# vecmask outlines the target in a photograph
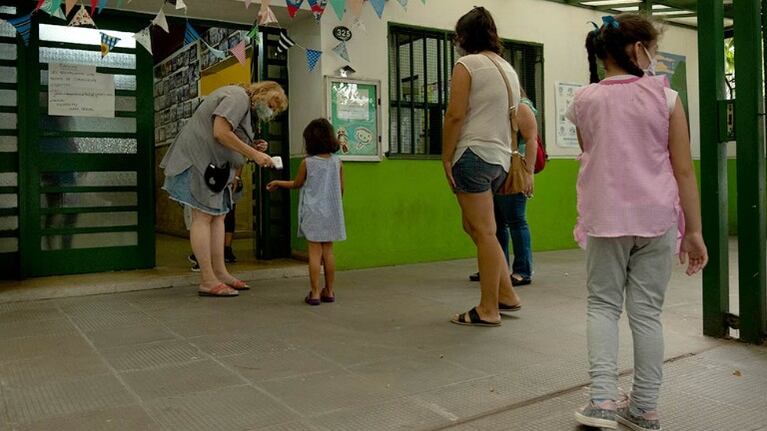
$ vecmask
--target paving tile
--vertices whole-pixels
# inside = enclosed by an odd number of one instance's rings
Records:
[[[61,381],[89,376],[110,373],[109,368],[95,352],[88,355],[79,355],[75,356],[67,355],[59,355],[41,356],[0,363],[0,381],[3,385],[14,388],[25,387],[31,387],[57,381]]]
[[[244,384],[243,380],[222,366],[210,360],[205,360],[144,370],[123,372],[121,376],[128,386],[144,400],[210,390],[223,387]]]
[[[261,382],[259,386],[289,406],[305,415],[316,415],[347,407],[379,403],[402,395],[347,372],[332,371],[312,375]]]
[[[106,408],[135,404],[137,401],[119,381],[116,377],[110,374],[104,374],[77,379],[50,383],[28,387],[6,388],[5,395],[8,406],[8,411],[11,423],[24,424],[60,416],[76,414]]]
[[[141,325],[101,329],[95,330],[85,331],[85,335],[94,345],[98,349],[105,349],[164,341],[176,340],[178,337],[157,323],[149,323]]]
[[[45,430],[68,431],[158,431],[162,429],[139,405],[106,408],[87,412],[80,412],[73,414],[55,417],[18,426],[16,431],[40,431]]]
[[[427,405],[417,402],[408,398],[403,398],[392,401],[358,408],[345,409],[312,418],[312,422],[324,430],[333,431],[357,431],[361,430],[372,431],[405,430],[424,430],[451,423],[450,419],[436,412]]]
[[[82,331],[94,331],[106,329],[111,329],[142,325],[150,325],[154,323],[154,319],[147,315],[139,311],[130,310],[128,311],[117,311],[106,314],[80,314],[71,317],[73,323],[79,327]]]
[[[56,319],[36,321],[32,322],[24,320],[16,321],[8,321],[0,322],[0,342],[14,338],[31,337],[45,335],[69,335],[77,333],[75,327],[65,318],[58,318]]]
[[[197,393],[175,397],[155,399],[147,408],[150,413],[165,429],[191,431],[225,431],[262,430],[269,426],[295,422],[299,416],[256,389],[248,386],[238,386],[212,391]]]
[[[263,428],[258,429],[258,431],[320,431],[321,429],[316,426],[306,422],[296,421],[297,422],[292,422],[278,425],[270,426]],[[255,427],[251,431],[256,431]]]
[[[14,307],[0,308],[0,325],[10,322],[36,322],[44,320],[53,320],[62,319],[66,317],[55,305],[49,302],[44,302],[36,306],[34,302],[24,307]]]
[[[38,356],[46,356],[89,355],[95,353],[92,348],[83,337],[74,333],[67,333],[63,335],[44,335],[10,339],[0,342],[0,362],[32,358]]]
[[[100,350],[107,361],[118,371],[136,370],[163,366],[201,360],[205,355],[198,348],[183,340],[174,340],[137,345],[125,346],[114,348]]]
[[[253,331],[253,333],[245,334],[240,333],[211,335],[188,338],[187,341],[196,346],[201,350],[215,357],[222,357],[246,354],[268,355],[274,352],[279,352],[289,349],[291,346],[272,334],[262,333]]]
[[[341,367],[336,364],[308,351],[292,347],[281,349],[275,349],[269,352],[256,352],[224,357],[219,360],[224,363],[252,382],[258,382],[269,380],[301,376],[335,370],[340,371]]]

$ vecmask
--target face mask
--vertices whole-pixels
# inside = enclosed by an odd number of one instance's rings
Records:
[[[650,53],[648,49],[642,43],[642,46],[647,57],[650,61],[649,65],[648,66],[644,71],[646,75],[653,76],[656,74],[657,63],[658,63],[656,58],[650,55]]]
[[[467,53],[459,44],[455,44],[455,48],[457,53],[459,57],[462,57],[467,55]]]
[[[274,115],[273,111],[266,103],[260,102],[255,107],[258,118],[263,121],[267,121],[271,120]]]

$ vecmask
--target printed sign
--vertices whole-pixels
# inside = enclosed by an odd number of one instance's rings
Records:
[[[115,118],[115,88],[113,75],[97,73],[95,66],[86,66],[50,63],[49,68],[49,116],[74,116]]]
[[[558,146],[565,148],[579,148],[576,129],[575,125],[566,118],[567,110],[574,99],[575,91],[583,85],[576,84],[557,82],[556,87],[556,133]]]
[[[327,77],[328,116],[336,131],[340,146],[339,156],[344,160],[381,161],[381,145],[380,141],[378,101],[380,93],[379,83],[375,81],[365,81],[331,77]]]
[[[333,34],[336,39],[340,41],[345,42],[349,41],[352,37],[352,33],[350,29],[344,26],[338,26],[333,29]]]

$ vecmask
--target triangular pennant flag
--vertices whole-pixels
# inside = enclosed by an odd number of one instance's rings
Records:
[[[334,10],[340,22],[341,20],[342,22],[344,14],[346,6],[346,0],[330,0],[330,3]]]
[[[398,0],[398,1],[405,10],[407,10],[408,2],[408,0]]]
[[[193,43],[199,39],[200,37],[199,33],[197,32],[189,22],[187,22],[186,25],[184,44],[187,45]]]
[[[184,2],[184,0],[176,0],[176,5],[175,9],[177,10],[184,9],[185,11],[187,10],[187,6]]]
[[[322,54],[322,51],[315,50],[311,49],[307,49],[306,52],[307,64],[310,72],[314,70]]]
[[[57,9],[52,15],[52,16],[60,19],[66,21],[66,17],[61,9]]]
[[[151,36],[150,27],[147,27],[134,34],[134,39],[141,45],[152,55],[152,51]]]
[[[308,0],[313,14],[314,14],[315,20],[319,22],[322,16],[327,5],[327,0]]]
[[[262,5],[258,15],[259,25],[263,26],[268,25],[274,23],[279,23],[273,11],[269,6],[262,3]]]
[[[167,33],[169,33],[169,29],[166,17],[163,10],[161,9],[157,15],[152,21],[152,24],[156,25],[160,27]]]
[[[246,37],[251,40],[257,37],[259,33],[259,29],[258,25],[254,25],[251,29],[247,34]]]
[[[360,17],[362,12],[363,2],[363,0],[348,0],[349,7],[352,13],[355,17]]]
[[[342,41],[337,46],[333,48],[333,52],[334,52],[342,58],[348,62],[350,62],[350,58],[349,56],[346,42]]]
[[[245,0],[245,5],[247,10],[249,8],[252,2],[252,0]]]
[[[124,2],[124,0],[117,0],[117,2],[116,6],[118,9],[122,8],[122,6]]]
[[[96,9],[98,5],[99,0],[91,0],[91,9],[90,14],[91,16],[95,14],[96,13]]]
[[[288,8],[288,12],[291,18],[295,17],[295,16],[297,12],[300,8],[303,3],[304,0],[286,0],[287,8]]]
[[[221,59],[225,58],[226,56],[226,52],[223,51],[209,46],[209,50],[216,58]]]
[[[283,31],[281,32],[280,41],[279,39],[278,44],[277,51],[280,53],[286,51],[291,47],[295,45],[295,43],[287,34],[287,32]]]
[[[66,0],[65,13],[68,16],[74,7],[77,2],[77,0]]]
[[[107,0],[99,0],[98,9],[97,7],[97,12],[100,13],[102,9],[106,6]]]
[[[101,50],[102,58],[109,54],[109,53],[116,45],[120,40],[120,38],[114,37],[101,32]]]
[[[245,49],[246,49],[244,40],[239,42],[238,44],[229,50],[239,62],[243,67],[246,63],[246,54]]]
[[[30,36],[32,11],[29,15],[9,19],[5,20],[7,21],[16,28],[17,31],[21,36],[25,46],[28,45]]]
[[[382,17],[386,2],[386,0],[370,0],[370,2],[379,18],[383,18]]]
[[[58,17],[55,12],[57,11],[61,12],[61,8],[60,10],[62,0],[44,0],[40,10],[42,10],[50,15]]]
[[[353,26],[358,29],[364,32],[366,32],[366,27],[361,19],[359,17],[354,19]]]
[[[36,3],[35,11],[36,11],[42,8],[46,0],[38,0],[37,5]]]
[[[72,19],[69,24],[69,26],[91,26],[95,27],[95,24],[91,17],[88,13],[84,6],[81,5],[80,9],[78,11]]]

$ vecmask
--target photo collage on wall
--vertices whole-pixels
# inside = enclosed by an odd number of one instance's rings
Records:
[[[210,46],[226,53],[226,57],[222,59],[216,57],[203,43],[201,46],[201,69],[204,70],[214,66],[232,56],[228,49],[233,48],[242,41],[245,35],[243,31],[231,29],[212,27],[202,35],[203,40]],[[249,42],[246,39],[246,44]]]
[[[201,102],[199,95],[200,66],[199,57],[199,43],[195,42],[182,48],[154,68],[154,80],[155,142],[156,146],[168,145],[172,143]]]

